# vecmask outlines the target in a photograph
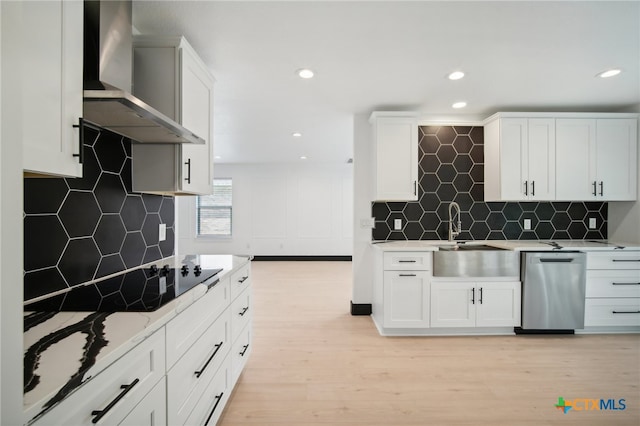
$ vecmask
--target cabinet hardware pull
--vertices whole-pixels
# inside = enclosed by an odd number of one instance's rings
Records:
[[[600,181],[600,196],[603,196],[603,181]]]
[[[189,185],[191,182],[191,159],[189,159],[183,164],[187,165],[187,176],[185,179]]]
[[[612,259],[612,262],[640,262],[640,259]]]
[[[239,355],[244,356],[248,349],[249,345],[248,343],[247,345],[243,345],[243,349],[239,354]]]
[[[101,420],[124,396],[140,381],[137,377],[135,380],[128,385],[121,385],[120,388],[124,390],[114,399],[102,410],[93,410],[91,413],[92,416],[96,416],[91,420],[94,424]]]
[[[249,309],[248,305],[247,307],[244,307],[240,313],[239,311],[239,316],[244,316],[248,310]]]
[[[592,195],[595,196],[597,196],[597,182],[595,181],[593,181],[593,191]]]
[[[531,184],[531,195],[534,196],[535,196],[535,181],[532,181]]]
[[[528,181],[525,181],[524,184],[524,195],[527,196],[528,194]]]
[[[482,286],[479,290],[479,303],[482,304],[483,304],[483,290]]]
[[[574,261],[574,259],[572,258],[558,258],[560,259],[552,258],[540,258],[540,263],[570,263]]]
[[[417,181],[414,180],[414,196],[418,195],[417,194]]]
[[[640,314],[640,310],[636,311],[612,311],[613,314]]]
[[[221,400],[223,395],[224,395],[224,392],[219,393],[221,394],[215,396],[216,402],[214,405],[212,410],[204,424],[204,426],[207,426],[215,411]]]
[[[400,277],[414,277],[417,275],[415,274],[399,274]]]
[[[398,263],[416,263],[416,260],[398,260]]]
[[[640,282],[632,282],[626,283],[612,282],[612,285],[640,285]]]
[[[84,150],[83,148],[85,135],[84,132],[85,123],[83,118],[81,116],[78,121],[79,124],[75,125],[73,125],[73,128],[78,128],[79,130],[79,149],[78,154],[73,154],[73,157],[78,157],[80,162],[78,163],[83,164],[84,160]]]
[[[472,288],[472,296],[471,300],[472,304],[475,304],[475,288]]]
[[[239,282],[240,284],[247,280],[250,277],[246,276],[243,276],[242,278],[238,280],[238,284]]]
[[[221,343],[215,345],[215,349],[213,353],[206,362],[202,368],[198,371],[197,371],[193,373],[197,376],[195,377],[198,378],[203,374],[205,370],[208,366],[211,361],[223,345],[223,342],[219,342]]]

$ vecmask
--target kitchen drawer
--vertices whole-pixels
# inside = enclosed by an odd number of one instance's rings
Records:
[[[251,320],[253,307],[251,301],[251,289],[247,289],[232,302],[230,310],[231,320],[231,340],[235,341],[239,335],[240,331],[244,329]]]
[[[211,426],[216,424],[224,408],[232,390],[232,383],[230,380],[230,363],[228,357],[221,366],[209,384],[203,392],[199,401],[185,423],[187,425],[196,425]]]
[[[214,286],[209,289],[207,293],[169,322],[166,327],[167,339],[167,369],[170,369],[173,365],[188,349],[229,305],[230,298],[229,281],[227,278],[223,278]]]
[[[232,383],[235,383],[240,375],[247,361],[252,349],[252,327],[249,325],[239,332],[239,337],[234,343],[230,354],[231,364]]]
[[[167,382],[168,390],[167,397],[168,425],[183,425],[209,383],[224,361],[232,345],[230,338],[230,325],[229,310],[226,310],[202,335],[167,373]]]
[[[640,298],[587,298],[585,308],[585,326],[640,326]]]
[[[165,375],[165,347],[164,330],[162,329],[153,334],[86,383],[33,424],[38,426],[65,425],[119,424]],[[95,411],[105,411],[97,423],[92,422],[97,418],[96,414],[91,413]]]
[[[617,298],[632,297],[636,297],[640,298],[640,270],[589,270],[587,274],[586,293],[586,297],[612,297]]]
[[[118,426],[157,426],[168,425],[167,421],[166,398],[166,382],[164,376],[147,395],[126,417]]]
[[[385,252],[384,257],[383,266],[384,270],[431,270],[431,266],[432,252]]]
[[[249,262],[238,270],[232,273],[230,278],[231,292],[231,300],[233,300],[247,288],[251,285],[251,263]]]
[[[587,252],[587,269],[633,269],[640,270],[640,251],[608,251],[604,252]]]

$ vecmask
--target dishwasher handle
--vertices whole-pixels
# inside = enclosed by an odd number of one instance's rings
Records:
[[[540,263],[569,263],[573,262],[576,258],[541,258],[539,259]]]

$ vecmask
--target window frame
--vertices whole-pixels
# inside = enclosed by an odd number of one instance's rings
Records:
[[[198,239],[229,239],[233,238],[233,178],[214,178],[212,186],[214,188],[216,184],[216,181],[229,181],[231,188],[231,202],[229,206],[210,206],[200,207],[200,201],[201,197],[207,197],[211,195],[197,195],[195,202],[195,237]],[[229,210],[229,234],[201,234],[200,231],[201,227],[200,214],[201,209],[208,210]]]

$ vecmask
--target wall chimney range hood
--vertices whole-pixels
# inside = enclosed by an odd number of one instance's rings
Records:
[[[84,5],[84,84],[83,119],[92,124],[129,138],[138,143],[204,144],[205,140],[131,94],[132,82],[132,6],[130,1],[93,1],[85,0]]]

